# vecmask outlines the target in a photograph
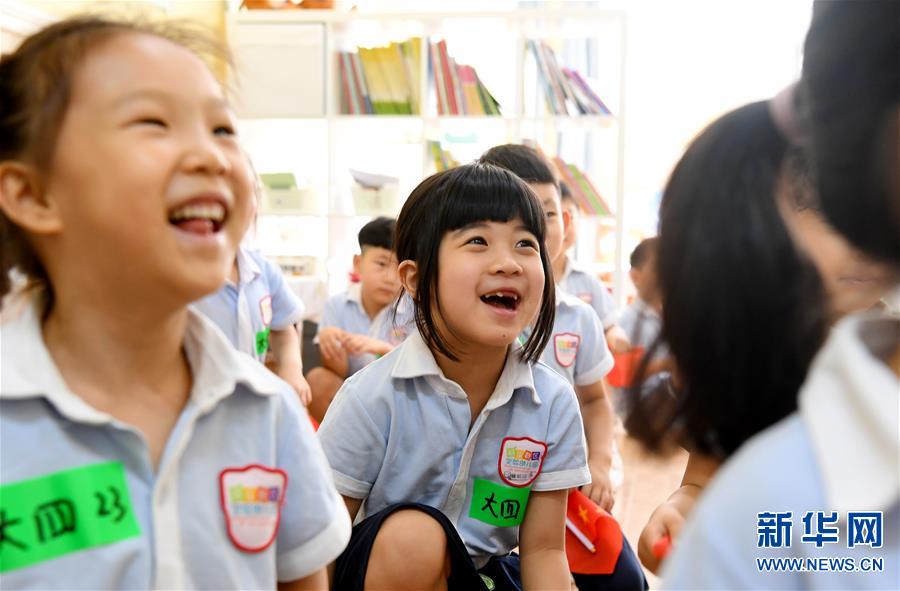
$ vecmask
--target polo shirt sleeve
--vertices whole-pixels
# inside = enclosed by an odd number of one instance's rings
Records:
[[[384,423],[383,417],[389,417],[389,413],[382,413],[382,420],[376,420],[365,406],[378,404],[377,395],[372,385],[379,382],[368,372],[358,372],[346,381],[332,402],[318,432],[319,438],[330,465],[337,490],[343,495],[357,499],[363,499],[367,497],[379,473],[385,458],[389,425]],[[361,400],[365,396],[366,404]],[[363,384],[370,384],[367,389]]]
[[[600,319],[605,330],[616,324],[617,318],[617,312],[614,300],[604,284],[598,279],[590,274],[589,279],[591,283],[592,299],[591,305]]]
[[[281,269],[275,264],[260,256],[258,261],[266,280],[272,300],[272,316],[271,329],[276,330],[284,330],[302,322],[305,306],[299,298],[290,288],[284,278]]]
[[[333,483],[327,461],[313,430],[308,416],[293,393],[284,392],[281,398],[281,411],[277,425],[278,467],[287,473],[287,487],[276,542],[276,563],[278,580],[284,582],[300,579],[331,563],[343,550],[349,540],[351,527],[347,510]]]
[[[598,318],[585,307],[579,308],[578,322],[580,329],[581,340],[575,361],[574,374],[574,385],[579,386],[585,386],[593,384],[604,378],[613,367],[614,361],[606,342],[603,327]]]
[[[563,378],[559,377],[558,383],[559,392],[552,399],[552,405],[549,411],[550,420],[546,443],[547,451],[541,472],[531,488],[535,491],[550,491],[578,487],[592,482],[587,464],[587,455],[583,423],[578,401],[573,389]]]
[[[338,294],[327,299],[324,306],[318,326],[319,330],[326,327],[336,326],[342,328],[340,321],[341,320],[340,307],[345,300],[344,294]]]

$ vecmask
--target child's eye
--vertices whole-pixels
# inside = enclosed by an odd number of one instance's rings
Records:
[[[467,244],[468,244],[486,245],[487,243],[485,239],[479,236],[478,236],[470,238],[466,243]]]
[[[135,123],[139,125],[145,125],[166,128],[168,127],[165,121],[160,118],[156,117],[143,117],[136,120]]]
[[[529,239],[524,239],[517,242],[516,247],[519,248],[531,248],[535,250],[539,250],[536,241]]]
[[[546,217],[549,218],[555,217],[557,214],[557,213],[553,211],[550,211],[546,212]]]
[[[236,131],[232,126],[228,125],[222,125],[215,127],[213,131],[214,135],[227,136],[232,136],[236,135]]]

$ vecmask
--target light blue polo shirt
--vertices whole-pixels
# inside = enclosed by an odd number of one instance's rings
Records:
[[[566,266],[561,278],[557,281],[557,285],[565,292],[574,296],[591,306],[602,323],[604,331],[617,323],[617,312],[614,300],[608,290],[596,276],[582,269],[573,261],[567,257]]]
[[[404,293],[401,297],[395,319],[393,304],[388,305],[373,318],[369,317],[363,306],[361,296],[361,284],[357,283],[351,285],[346,292],[330,297],[326,302],[319,325],[319,330],[328,327],[336,327],[350,333],[365,335],[386,342],[395,347],[404,341],[409,334],[416,330],[411,299]],[[348,360],[348,374],[352,375],[376,359],[375,354],[364,353],[359,355],[351,355]]]
[[[0,513],[4,541],[0,546],[0,588],[83,589],[273,589],[278,582],[300,579],[330,563],[344,548],[349,538],[350,523],[307,415],[291,388],[247,356],[236,352],[208,320],[191,311],[183,346],[194,378],[190,397],[170,435],[158,468],[153,466],[141,432],[92,407],[68,389],[46,349],[35,309],[29,305],[20,316],[1,325],[2,381],[0,392]]]
[[[585,386],[593,384],[603,379],[613,367],[614,360],[607,346],[602,325],[592,309],[580,299],[564,292],[557,285],[556,292],[556,310],[551,338],[541,355],[541,361],[559,373],[575,386]],[[530,327],[520,337],[519,342],[524,344],[530,333]]]
[[[875,319],[860,315],[840,321],[815,359],[799,395],[799,410],[748,441],[728,460],[705,491],[675,543],[673,555],[664,562],[663,586],[668,589],[900,589],[900,380],[880,358],[894,352],[900,339],[900,319]],[[813,512],[806,525],[806,513]]]
[[[229,281],[218,291],[194,303],[194,307],[213,321],[225,334],[235,348],[264,362],[268,349],[270,330],[284,330],[302,322],[305,307],[302,302],[291,290],[284,280],[280,267],[264,258],[259,252],[240,247],[237,256],[239,280],[237,285]]]
[[[492,395],[472,426],[468,398],[458,383],[446,379],[417,330],[397,348],[347,379],[332,403],[318,432],[340,493],[351,498],[364,499],[358,521],[398,502],[418,502],[438,508],[453,522],[477,565],[481,566],[492,556],[507,555],[518,543],[518,525],[527,503],[516,490],[546,491],[573,488],[590,482],[581,414],[572,386],[542,363],[532,365],[519,361],[517,351],[511,351]],[[495,525],[484,521],[490,512],[510,518]]]
[[[632,345],[642,347],[648,352],[662,330],[662,319],[655,309],[639,298],[635,298],[633,302],[624,309],[619,318],[618,324],[623,329]],[[668,348],[663,342],[654,354],[654,359],[669,356]]]

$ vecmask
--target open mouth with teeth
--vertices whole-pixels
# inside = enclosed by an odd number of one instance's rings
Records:
[[[181,206],[169,212],[169,223],[183,231],[195,234],[209,234],[218,232],[222,227],[226,218],[226,209],[221,203],[211,202],[198,203],[192,202]]]
[[[485,303],[493,307],[508,310],[514,311],[517,309],[519,302],[519,295],[513,292],[499,291],[483,295],[480,299]]]

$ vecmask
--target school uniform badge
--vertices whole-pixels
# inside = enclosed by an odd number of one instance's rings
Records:
[[[561,367],[568,368],[573,364],[576,358],[581,336],[573,333],[560,333],[553,336],[554,351],[556,360]]]
[[[273,317],[272,303],[272,299],[271,295],[267,295],[260,299],[259,304],[260,312],[263,323],[267,328],[270,325]]]
[[[221,501],[228,536],[237,548],[246,552],[261,552],[270,546],[275,539],[280,522],[280,515],[287,485],[287,475],[283,470],[257,465],[249,465],[242,468],[229,468],[222,471],[219,476]]]
[[[498,469],[500,477],[506,484],[516,487],[524,487],[529,485],[537,478],[540,473],[547,450],[546,443],[526,437],[516,438],[508,437],[503,439],[498,462]]]

